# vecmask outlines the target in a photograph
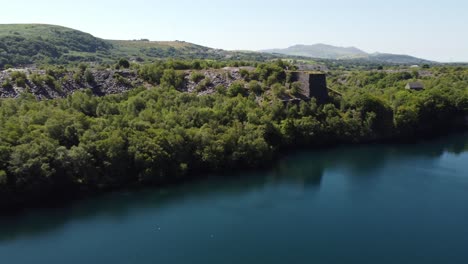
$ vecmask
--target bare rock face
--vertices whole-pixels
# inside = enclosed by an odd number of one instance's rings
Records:
[[[130,90],[136,87],[143,85],[144,82],[140,79],[134,70],[90,70],[91,77],[85,78],[83,73],[77,76],[76,72],[68,72],[57,74],[52,81],[47,82],[39,81],[33,81],[33,76],[46,76],[45,70],[39,70],[32,68],[24,69],[11,69],[0,72],[0,98],[15,98],[24,93],[29,93],[40,99],[49,99],[53,98],[64,97],[77,91],[89,89],[96,95],[102,95],[122,93]],[[14,76],[19,74],[20,73],[25,77],[24,82],[16,80]]]
[[[19,96],[23,93],[29,93],[33,95],[38,99],[49,99],[63,97],[72,94],[76,91],[90,89],[94,94],[99,96],[122,93],[140,86],[151,86],[140,78],[135,70],[116,70],[110,69],[98,70],[94,69],[89,71],[90,76],[84,76],[87,74],[71,71],[67,71],[53,76],[53,82],[33,81],[34,77],[40,76],[43,77],[47,76],[46,71],[33,68],[26,68],[22,69],[11,69],[0,72],[0,98],[15,98]],[[221,69],[215,69],[195,71],[191,70],[185,72],[185,80],[182,86],[178,89],[183,92],[197,93],[199,95],[211,94],[216,92],[216,86],[222,86],[228,88],[233,82],[237,81],[244,80],[241,74],[241,70],[252,71],[256,68],[250,67],[228,67]],[[21,81],[16,81],[15,76],[20,73],[25,76],[23,84]],[[203,79],[193,80],[192,74],[202,75]]]
[[[217,70],[186,71],[185,77],[185,81],[181,91],[197,93],[200,95],[211,94],[216,92],[216,86],[222,86],[228,88],[233,82],[243,80],[245,79],[241,75],[241,70],[253,71],[256,68],[250,67],[227,67]],[[204,79],[197,81],[192,80],[192,74],[196,74],[196,73],[204,75]]]

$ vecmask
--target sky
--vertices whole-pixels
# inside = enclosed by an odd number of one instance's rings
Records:
[[[336,0],[233,0],[229,1],[219,0],[152,0],[79,0],[24,0],[18,1],[0,0],[2,11],[0,18],[0,24],[21,23],[39,23],[60,25],[80,30],[101,38],[110,39],[182,40],[210,47],[231,50],[257,50],[273,48],[284,48],[297,44],[309,44],[322,43],[345,47],[354,46],[368,52],[380,52],[411,55],[427,59],[445,62],[468,61],[468,0],[446,0],[442,1],[424,0],[354,0],[350,1]]]

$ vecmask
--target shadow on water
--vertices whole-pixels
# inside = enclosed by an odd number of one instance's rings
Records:
[[[20,215],[0,218],[0,243],[24,237],[31,237],[56,230],[73,221],[92,219],[98,217],[104,217],[116,220],[127,217],[137,210],[162,210],[187,199],[209,199],[221,196],[242,194],[250,191],[268,186],[287,184],[297,184],[309,189],[319,189],[326,171],[339,168],[347,171],[350,176],[358,178],[371,177],[385,165],[405,161],[436,159],[447,153],[458,155],[468,150],[468,134],[463,134],[440,139],[434,141],[403,145],[373,145],[345,147],[316,151],[311,151],[289,154],[278,162],[273,169],[265,171],[255,171],[230,175],[214,175],[196,183],[190,183],[179,186],[160,189],[151,189],[132,192],[117,192],[75,202],[63,208],[53,208],[36,210]]]

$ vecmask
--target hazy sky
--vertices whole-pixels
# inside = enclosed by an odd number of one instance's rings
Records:
[[[354,46],[369,52],[383,52],[414,55],[423,58],[441,61],[468,61],[468,0],[446,0],[442,1],[424,0],[354,0],[350,1],[332,0],[232,0],[228,1],[188,0],[128,0],[124,1],[116,0],[46,0],[23,0],[19,1],[1,0],[1,10],[0,23],[44,23],[61,25],[81,30],[102,38],[113,39],[133,39],[148,38],[152,40],[183,40],[215,48],[256,50],[271,48],[283,48],[296,44],[306,44],[323,43],[341,46]]]

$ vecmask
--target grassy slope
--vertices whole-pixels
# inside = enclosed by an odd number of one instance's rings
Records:
[[[114,57],[130,57],[139,58],[145,60],[157,58],[167,58],[169,57],[174,58],[197,59],[202,59],[206,58],[213,59],[220,59],[225,58],[228,52],[213,49],[181,41],[137,41],[115,40],[109,40],[107,41],[113,45],[112,53]]]
[[[36,24],[4,24],[0,26],[0,67],[5,64],[20,65],[35,63],[59,63],[82,60],[98,60],[108,55],[112,45],[106,41],[94,37],[87,33],[59,26]]]
[[[240,52],[233,52],[214,49],[181,41],[143,41],[105,40],[77,30],[59,26],[39,24],[0,24],[0,69],[7,64],[18,66],[36,63],[51,63],[64,64],[83,61],[112,62],[122,57],[138,59],[143,61],[161,58],[200,59],[232,59],[265,60],[279,57],[267,54]]]

